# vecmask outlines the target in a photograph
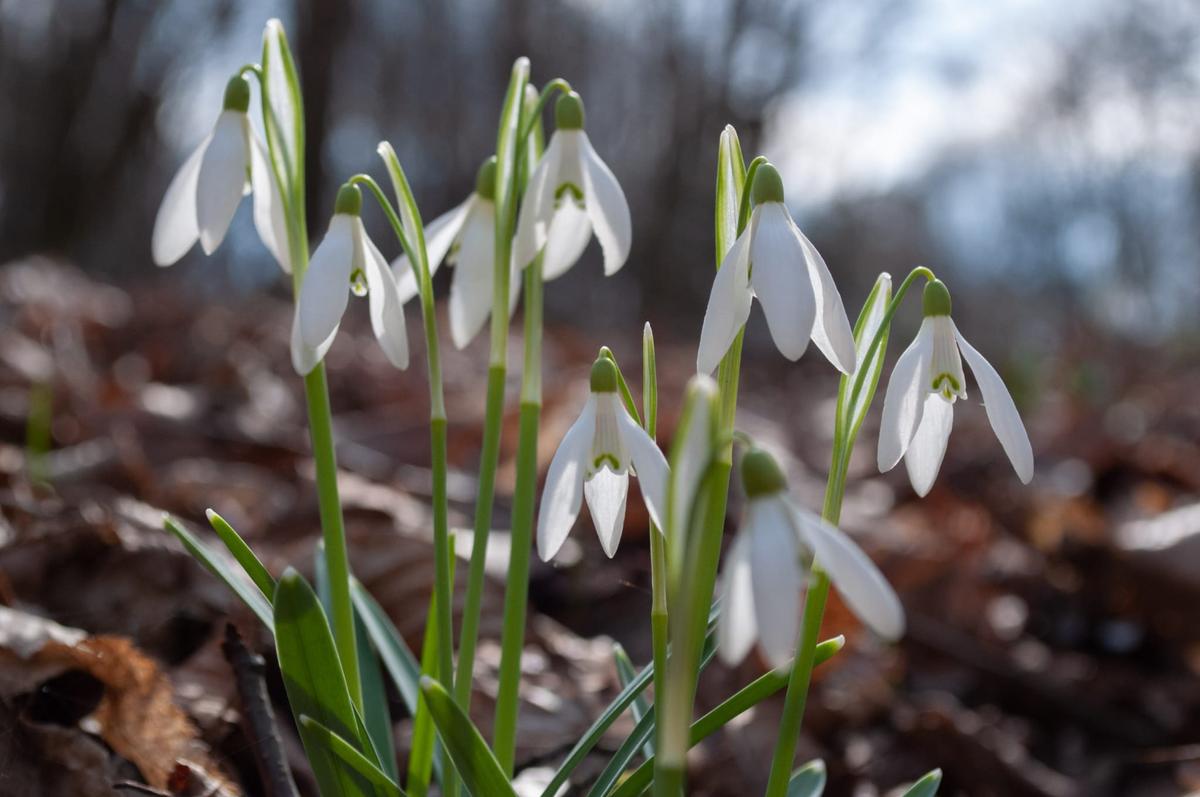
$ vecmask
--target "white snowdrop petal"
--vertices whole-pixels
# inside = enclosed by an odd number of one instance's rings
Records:
[[[547,229],[543,258],[543,279],[549,281],[565,274],[581,257],[592,235],[592,223],[587,212],[578,206],[569,198],[564,197],[559,207],[554,213]]]
[[[248,131],[251,142],[251,178],[253,197],[253,215],[255,226],[264,245],[286,274],[292,271],[289,253],[289,246],[284,203],[270,165],[269,156],[261,140]]]
[[[799,538],[813,551],[817,563],[827,574],[847,605],[863,623],[885,639],[894,640],[903,635],[905,627],[904,610],[896,593],[872,561],[844,532],[815,515],[792,505],[789,509]]]
[[[718,655],[727,666],[734,666],[742,661],[753,645],[757,634],[754,603],[753,580],[750,557],[750,536],[744,529],[735,539],[727,557],[720,588],[720,611],[717,627]]]
[[[669,476],[669,467],[663,454],[658,446],[624,409],[621,405],[616,412],[619,436],[635,470],[644,501],[653,523],[662,530],[665,516],[667,487]],[[612,393],[614,402],[621,401]]]
[[[584,483],[584,493],[594,525],[604,551],[609,558],[614,556],[622,536],[628,490],[629,476],[627,471],[617,474],[607,468],[603,468]]]
[[[358,217],[335,213],[325,237],[314,253],[302,282],[298,306],[302,340],[310,347],[318,346],[340,322],[349,299],[349,285],[357,248],[354,222],[361,222]]]
[[[788,507],[780,495],[750,501],[744,533],[751,537],[752,584],[756,619],[760,647],[773,667],[783,667],[793,658],[799,634],[801,618],[801,596],[805,585],[804,569],[800,560],[800,548]]]
[[[308,375],[324,357],[334,340],[338,330],[337,326],[331,331],[327,338],[314,348],[304,343],[300,329],[299,313],[298,309],[293,315],[293,321],[290,342],[291,359],[294,370],[301,376]]]
[[[196,197],[197,222],[201,244],[206,254],[211,254],[223,241],[238,205],[243,197],[247,173],[247,141],[245,135],[245,114],[227,109],[219,117],[210,142],[203,157],[198,177]]]
[[[546,149],[530,177],[520,208],[515,231],[513,256],[516,267],[524,269],[534,258],[545,243],[548,223],[554,208],[554,196],[562,155],[562,138],[560,132],[554,132]]]
[[[211,132],[187,159],[173,178],[166,191],[156,216],[152,237],[152,257],[157,266],[168,266],[174,264],[194,245],[199,236],[196,208],[197,183],[201,164],[212,137]]]
[[[492,304],[495,266],[494,261],[494,206],[489,202],[480,202],[463,227],[449,295],[449,315],[452,339],[456,348],[461,349],[468,345],[483,326],[490,314]]]
[[[953,420],[953,406],[934,392],[926,395],[920,422],[904,457],[906,466],[914,491],[922,497],[928,494],[940,469],[951,432]]]
[[[812,339],[830,362],[843,373],[850,374],[854,372],[857,358],[853,333],[840,294],[827,265],[817,249],[793,223],[792,230],[802,247],[816,299],[816,314],[812,332]]]
[[[697,357],[697,372],[710,375],[717,367],[749,316],[752,300],[752,295],[749,284],[749,256],[751,231],[750,226],[738,237],[724,259],[715,277],[703,321]]]
[[[772,338],[780,352],[790,360],[797,360],[804,352],[813,333],[816,311],[813,284],[806,267],[803,247],[792,231],[792,223],[782,203],[768,202],[756,208],[750,252],[750,281],[755,295],[762,304]]]
[[[368,302],[372,329],[390,363],[398,369],[407,369],[409,362],[409,353],[403,305],[393,273],[389,268],[387,262],[367,234],[360,220],[356,219],[356,226],[361,248],[365,255],[365,274],[368,285]]]
[[[539,556],[547,562],[558,552],[570,531],[578,515],[583,497],[583,484],[593,437],[595,432],[596,402],[594,397],[590,397],[580,416],[565,435],[548,468],[538,519],[537,541]]]
[[[879,435],[877,462],[880,471],[888,471],[897,464],[906,451],[920,421],[928,388],[927,381],[931,348],[931,332],[928,323],[924,322],[913,341],[897,360],[888,383],[883,405]]]
[[[1034,464],[1032,448],[1027,432],[1009,392],[998,373],[982,355],[955,328],[954,333],[962,353],[970,367],[981,394],[990,423],[1022,483],[1030,483],[1034,473]]]
[[[627,260],[632,242],[632,230],[630,210],[625,196],[615,176],[594,150],[586,134],[580,131],[579,152],[586,209],[604,254],[605,274],[610,276],[618,271]]]
[[[472,193],[464,202],[439,216],[426,226],[424,233],[431,278],[442,265],[463,229],[485,206],[491,210],[490,218],[494,218],[494,205]],[[390,264],[397,282],[400,299],[405,303],[419,294],[419,286],[407,255],[402,253]],[[416,242],[412,240],[411,245],[415,246]]]

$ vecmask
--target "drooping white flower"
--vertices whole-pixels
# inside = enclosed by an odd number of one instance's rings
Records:
[[[240,74],[230,80],[225,91],[224,108],[212,131],[184,163],[168,187],[156,217],[152,238],[152,258],[158,266],[171,266],[186,254],[199,239],[205,254],[211,254],[223,241],[238,206],[246,193],[253,193],[254,223],[263,243],[285,272],[290,273],[287,232],[283,203],[264,144],[252,130],[248,115],[250,86]]]
[[[612,275],[620,269],[628,257],[632,239],[631,216],[625,196],[613,173],[595,152],[584,129],[584,108],[578,93],[571,92],[559,98],[555,110],[556,128],[542,157],[530,177],[527,190],[520,207],[514,242],[514,262],[520,268],[526,267],[543,248],[543,278],[549,281],[563,274],[580,258],[594,231],[603,249],[605,274]]]
[[[757,168],[751,189],[754,208],[744,231],[731,246],[716,275],[705,314],[697,358],[697,371],[712,374],[748,318],[753,297],[761,302],[772,338],[780,352],[790,360],[797,360],[805,352],[810,337],[833,365],[846,374],[855,369],[855,343],[839,292],[821,255],[794,223],[785,205],[782,182],[776,168],[766,163]]]
[[[653,522],[662,529],[669,472],[666,460],[656,444],[628,413],[618,393],[616,368],[610,359],[602,356],[594,363],[591,374],[591,394],[579,417],[565,435],[549,466],[542,499],[537,534],[538,552],[545,562],[558,552],[577,518],[582,501],[585,497],[603,549],[610,558],[615,554],[623,529],[630,472],[638,477],[644,501]]]
[[[345,185],[338,191],[334,214],[325,237],[314,253],[303,280],[297,304],[292,337],[292,355],[294,368],[301,374],[307,374],[324,356],[336,335],[351,292],[358,296],[368,295],[372,329],[389,361],[398,368],[407,368],[409,356],[403,308],[396,281],[385,260],[367,234],[360,218],[361,192],[354,185]]]
[[[1012,398],[996,370],[959,332],[950,316],[951,305],[949,292],[939,279],[926,284],[923,298],[924,318],[914,341],[900,356],[893,370],[884,399],[878,449],[878,465],[881,471],[889,471],[903,457],[914,491],[923,496],[929,492],[940,468],[952,427],[954,401],[967,397],[962,359],[966,358],[980,391],[990,424],[1022,482],[1027,483],[1032,479],[1034,468],[1032,449],[1027,433]]]
[[[457,349],[465,348],[481,329],[489,317],[492,309],[495,268],[495,156],[483,163],[478,172],[475,190],[463,203],[435,219],[424,231],[431,277],[444,262],[455,267],[450,289],[449,314],[452,340]],[[406,302],[419,293],[419,287],[407,256],[402,255],[391,264],[398,282],[401,301]],[[520,294],[521,270],[514,262],[510,279],[509,314],[514,310]]]
[[[756,640],[773,667],[785,666],[794,654],[800,629],[801,603],[814,560],[825,571],[847,605],[863,623],[885,639],[894,640],[904,634],[905,622],[903,609],[893,589],[866,554],[843,532],[815,515],[797,507],[787,494],[785,478],[771,455],[754,448],[742,456],[741,471],[748,500],[745,518],[727,558],[721,585],[721,609],[718,625],[718,651],[723,661],[732,666],[743,659]]]

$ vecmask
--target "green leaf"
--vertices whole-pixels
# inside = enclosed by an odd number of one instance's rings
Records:
[[[444,745],[464,783],[474,797],[517,797],[499,763],[472,722],[444,688],[432,678],[422,677],[421,689],[440,734]]]
[[[825,765],[823,761],[816,759],[807,763],[793,772],[787,787],[786,797],[821,797],[825,787],[827,778]]]
[[[866,356],[872,341],[880,327],[892,296],[891,276],[884,272],[879,276],[867,298],[854,327],[857,364],[855,375],[842,375],[839,384],[836,419],[837,427],[843,433],[849,430],[847,441],[852,441],[862,424],[875,394],[883,366],[891,327],[884,330],[880,343],[868,362]],[[860,372],[865,373],[862,389],[851,407],[850,394]]]
[[[622,688],[626,687],[636,676],[636,669],[624,648],[619,643],[613,642],[613,655],[618,678]],[[635,723],[639,722],[650,713],[650,706],[644,695],[639,694],[634,700],[631,709]],[[651,757],[654,753],[653,740],[649,738],[642,747],[644,754]]]
[[[413,797],[423,797],[427,793],[435,761],[439,764],[438,779],[441,779],[436,729],[424,697],[418,693],[418,704],[413,718],[412,735],[407,784]],[[427,613],[420,665],[420,676],[430,676],[435,673],[438,662],[437,654],[436,595],[432,593]]]
[[[728,124],[720,136],[716,184],[715,223],[717,266],[718,268],[738,235],[740,205],[746,177],[746,167],[736,130]]]
[[[790,668],[784,667],[767,673],[752,682],[693,723],[690,730],[689,748],[694,746],[755,705],[786,687],[790,674]],[[649,758],[609,793],[609,797],[636,797],[650,786],[653,776],[654,758]],[[844,637],[838,636],[820,643],[816,650],[815,664],[824,663],[844,646]]]
[[[646,321],[643,331],[643,343],[642,352],[643,370],[642,374],[643,386],[643,406],[645,413],[644,423],[647,434],[654,440],[656,436],[657,426],[658,394],[656,356],[653,334],[650,324]]]
[[[300,715],[299,720],[300,726],[310,734],[311,738],[319,739],[321,743],[354,771],[363,776],[383,793],[395,797],[408,797],[391,778],[357,750],[351,743],[307,715]]]
[[[219,579],[250,608],[269,630],[273,630],[274,625],[272,608],[266,597],[250,582],[244,574],[231,568],[225,558],[203,544],[189,532],[175,519],[164,514],[164,528],[180,540],[189,553]]]
[[[275,595],[276,643],[278,659],[290,706],[298,724],[302,715],[309,717],[343,738],[354,740],[360,753],[372,759],[375,754],[371,742],[362,731],[354,709],[327,619],[316,594],[298,572],[290,567],[278,581]],[[301,737],[323,797],[369,795],[377,793],[367,780],[347,766],[301,724]]]
[[[293,203],[297,202],[304,183],[303,170],[304,130],[303,105],[298,76],[284,29],[279,19],[270,19],[264,28],[262,54],[263,88],[262,97],[264,124],[269,146],[285,197]],[[301,202],[297,207],[292,207],[293,212],[304,212]]]
[[[213,509],[208,509],[205,514],[211,526],[230,553],[266,598],[273,596],[276,585],[275,580],[242,537],[218,514]]]
[[[383,663],[410,715],[416,717],[419,713],[418,705],[422,702],[419,684],[422,672],[420,664],[384,611],[358,581],[351,581],[351,594],[356,610]],[[435,757],[433,761],[434,772],[440,783],[442,769],[440,761]]]
[[[917,781],[905,791],[902,797],[933,797],[936,795],[941,783],[942,777],[942,770],[939,768],[931,771]]]

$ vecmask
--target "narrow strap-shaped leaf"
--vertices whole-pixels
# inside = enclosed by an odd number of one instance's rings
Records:
[[[302,97],[297,73],[284,30],[279,20],[271,18],[264,29],[262,53],[263,84],[263,121],[271,155],[278,159],[275,166],[283,183],[284,194],[293,203],[303,189],[303,171],[304,127]]]
[[[299,573],[290,567],[278,581],[275,595],[276,645],[278,659],[290,706],[299,724],[301,716],[308,716],[340,736],[354,741],[359,752],[371,759],[375,754],[371,742],[360,729],[328,622],[317,595]],[[346,765],[313,735],[301,726],[301,736],[323,797],[377,794],[375,788],[364,778]]]
[[[746,178],[746,167],[736,130],[731,126],[727,126],[720,137],[716,186],[715,211],[716,259],[718,268],[737,237],[741,199]]]
[[[854,375],[842,375],[839,384],[836,418],[837,430],[852,441],[862,424],[876,391],[885,357],[890,329],[884,331],[880,343],[868,363],[865,358],[872,341],[885,315],[892,296],[891,276],[885,273],[877,279],[863,306],[854,328],[854,336],[858,366]],[[866,372],[861,392],[855,399],[852,406],[850,392],[859,372]]]
[[[205,514],[211,526],[230,553],[257,587],[268,600],[274,595],[276,584],[275,580],[243,538],[233,529],[231,525],[212,509],[208,509]]]
[[[942,770],[940,768],[930,771],[917,781],[905,791],[902,797],[934,797],[940,787],[942,776]]]
[[[268,629],[274,631],[273,609],[267,599],[247,577],[230,567],[226,560],[197,539],[176,520],[168,515],[164,515],[164,528],[175,536],[193,556],[245,603]]]
[[[474,797],[517,797],[499,763],[472,722],[444,688],[432,678],[422,677],[421,689],[445,747],[465,785]]]
[[[366,778],[384,793],[393,797],[408,797],[389,776],[363,755],[349,742],[307,715],[301,715],[299,720],[300,726],[317,738],[344,763],[356,772]]]
[[[424,698],[418,693],[418,703],[413,718],[408,774],[406,784],[412,797],[426,797],[435,762],[439,765],[438,776],[440,782],[440,765],[436,729]],[[432,593],[426,619],[420,664],[420,676],[431,676],[435,673],[437,665],[436,595]]]
[[[556,797],[560,788],[621,714],[629,707],[632,702],[651,682],[653,675],[653,668],[649,666],[642,669],[630,683],[622,689],[576,743],[560,765],[549,783],[542,793],[542,797]],[[719,610],[719,605],[715,602],[710,612],[706,648],[710,650],[715,637],[715,626]]]
[[[694,746],[755,705],[786,687],[790,673],[790,667],[770,671],[749,684],[693,723],[690,732],[689,746]],[[646,761],[609,793],[609,797],[637,797],[650,786],[653,776],[654,758]],[[832,657],[844,644],[844,637],[838,636],[817,645],[815,663],[820,664]]]
[[[786,797],[821,797],[825,787],[827,778],[825,765],[823,761],[815,758],[793,772],[787,786]]]
[[[415,717],[419,715],[421,665],[383,610],[358,581],[351,581],[351,593],[356,611],[381,658],[390,678],[395,685],[409,714]],[[442,775],[441,761],[436,755],[433,760],[434,775],[440,782]]]
[[[613,649],[614,662],[620,684],[623,688],[636,677],[637,672],[625,649],[618,643],[614,642]],[[631,709],[635,724],[650,713],[650,706],[644,695],[639,694],[634,700]],[[642,747],[645,756],[650,756],[654,755],[653,740],[649,738]]]

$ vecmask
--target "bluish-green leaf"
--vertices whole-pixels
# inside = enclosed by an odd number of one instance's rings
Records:
[[[614,662],[620,684],[623,689],[636,677],[637,671],[624,648],[619,643],[613,642],[613,649]],[[633,702],[630,710],[636,724],[650,713],[650,706],[644,695],[638,695]],[[653,739],[648,739],[642,747],[643,753],[647,756],[654,756]]]
[[[741,198],[744,188],[746,176],[746,167],[736,130],[729,124],[721,134],[718,152],[718,169],[717,167],[715,214],[717,267],[737,238]]]
[[[876,281],[866,300],[854,327],[857,367],[854,375],[842,375],[839,385],[837,407],[837,428],[849,432],[848,439],[853,439],[863,422],[875,393],[880,377],[886,353],[890,328],[883,333],[880,343],[868,362],[866,356],[873,339],[879,329],[892,296],[891,276],[883,272]],[[861,391],[852,404],[850,394],[860,373],[864,373]]]
[[[825,764],[822,760],[816,759],[807,763],[793,772],[787,787],[786,797],[821,797],[825,788],[827,777]]]
[[[213,510],[208,508],[205,514],[211,526],[229,552],[268,601],[274,594],[276,584],[274,579],[250,547],[228,522]]]
[[[905,791],[903,797],[934,797],[940,787],[942,776],[942,770],[940,768],[930,771],[917,781]]]
[[[352,740],[360,753],[370,759],[375,759],[375,752],[356,715],[328,622],[317,595],[299,573],[290,567],[278,581],[274,600],[277,654],[290,706],[298,724],[302,715],[309,717],[343,738]],[[377,794],[376,788],[332,753],[316,736],[301,725],[301,736],[323,797],[352,797]]]
[[[422,677],[421,689],[445,747],[465,785],[474,797],[517,797],[499,763],[474,725],[441,684],[428,677]]]
[[[412,737],[407,784],[413,797],[422,797],[426,794],[435,765],[439,782],[441,778],[441,764],[436,729],[424,697],[419,695],[417,708],[413,716]],[[438,661],[438,640],[436,622],[436,588],[431,593],[426,620],[420,664],[420,676],[431,676],[435,673]]]
[[[273,630],[273,616],[272,608],[268,600],[248,578],[245,574],[230,567],[226,559],[202,543],[189,532],[176,520],[168,515],[164,515],[164,528],[178,538],[189,553],[225,584],[236,595],[246,604],[269,630]]]
[[[301,715],[299,719],[300,726],[310,733],[310,738],[317,739],[338,758],[356,772],[364,777],[383,793],[392,797],[407,797],[394,781],[371,761],[361,754],[351,743],[307,715]]]

